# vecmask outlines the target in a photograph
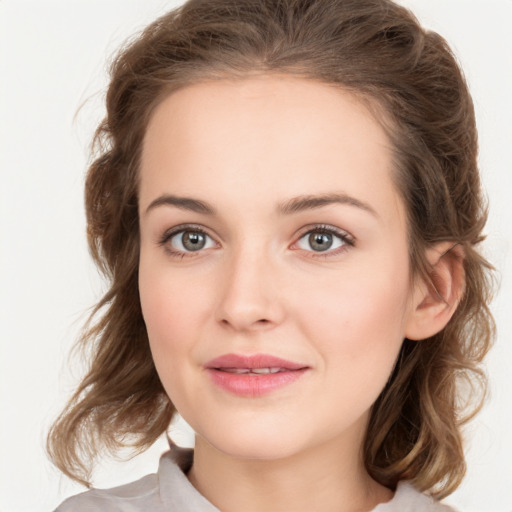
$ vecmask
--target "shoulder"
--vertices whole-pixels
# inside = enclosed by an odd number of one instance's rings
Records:
[[[158,473],[149,475],[129,484],[109,489],[93,489],[72,497],[63,502],[55,511],[56,512],[159,512],[220,512],[198,492],[187,479],[186,473],[190,468],[193,458],[193,452],[173,445],[170,451],[163,454],[160,460]]]
[[[159,511],[158,504],[159,494],[157,474],[151,474],[131,483],[109,489],[92,489],[72,497],[63,502],[54,512],[88,512],[96,511],[113,512],[147,510]]]
[[[404,481],[399,483],[393,499],[389,502],[378,505],[372,512],[457,512],[447,505],[440,503],[430,496],[422,493],[415,489],[409,482]]]

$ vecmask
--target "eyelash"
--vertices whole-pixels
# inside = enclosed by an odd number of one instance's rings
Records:
[[[184,251],[178,251],[170,247],[169,241],[171,241],[173,237],[186,232],[199,233],[213,240],[213,238],[209,235],[207,231],[200,226],[191,224],[187,224],[185,225],[180,225],[166,231],[162,236],[159,241],[159,245],[164,247],[167,253],[172,257],[178,258],[182,259],[188,257],[194,257],[194,251],[182,252]],[[202,252],[200,250],[196,252]]]
[[[331,235],[337,238],[342,242],[341,246],[333,250],[328,249],[324,252],[320,251],[306,251],[311,254],[311,257],[325,259],[337,256],[355,245],[355,238],[345,231],[339,229],[332,226],[323,224],[319,225],[315,225],[307,226],[301,230],[296,242],[292,245],[296,245],[305,237],[313,233],[317,233]]]
[[[304,237],[313,233],[317,233],[331,235],[337,238],[342,242],[341,246],[333,250],[328,249],[324,252],[321,251],[305,250],[306,252],[311,253],[311,257],[324,259],[338,255],[347,250],[347,247],[352,247],[356,244],[354,237],[348,233],[332,226],[322,224],[307,226],[301,230],[297,239],[292,245],[292,247],[297,245]],[[164,247],[167,253],[172,257],[181,259],[189,257],[195,257],[194,251],[179,251],[171,248],[169,242],[176,236],[186,232],[199,233],[212,240],[213,239],[204,228],[198,225],[187,224],[174,227],[163,234],[158,243],[159,245]],[[200,248],[197,253],[203,252]]]

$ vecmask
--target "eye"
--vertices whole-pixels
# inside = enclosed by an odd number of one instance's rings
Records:
[[[171,254],[176,255],[183,255],[187,253],[192,253],[211,248],[216,247],[215,241],[204,231],[198,228],[192,228],[190,229],[181,229],[178,231],[175,230],[170,233],[166,233],[161,241],[161,244],[166,246]]]
[[[346,233],[330,227],[322,226],[311,229],[301,236],[296,244],[299,249],[319,253],[338,253],[337,249],[341,249],[348,245],[353,246],[353,239]]]

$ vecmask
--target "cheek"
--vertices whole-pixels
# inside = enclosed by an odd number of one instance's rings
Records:
[[[207,304],[209,299],[207,290],[198,283],[182,277],[179,273],[166,271],[155,265],[144,265],[142,260],[139,272],[139,287],[142,310],[148,334],[150,347],[157,372],[168,395],[176,408],[182,413],[187,411],[189,404],[193,402],[195,380],[196,376],[190,363],[195,360],[194,354],[197,347],[197,340],[201,338],[204,312],[211,311]]]
[[[396,294],[390,293],[388,287],[380,289],[373,285],[367,289],[360,280],[358,287],[341,286],[342,293],[333,293],[311,302],[309,311],[302,316],[302,330],[307,332],[307,338],[313,342],[319,355],[325,378],[322,384],[322,403],[321,410],[327,427],[336,432],[340,424],[365,417],[368,412],[384,388],[392,372],[403,341],[402,311],[396,301]]]
[[[360,382],[361,376],[372,375],[384,385],[391,371],[403,341],[409,289],[407,277],[388,268],[386,272],[355,272],[345,276],[341,274],[314,286],[308,286],[294,295],[308,298],[294,304],[296,311],[294,315],[300,322],[300,328],[315,345],[321,355],[324,365],[334,373],[353,376],[354,381]],[[361,385],[368,381],[363,379]]]
[[[198,325],[197,318],[201,310],[208,310],[206,303],[210,302],[208,279],[206,275],[198,276],[196,272],[177,271],[174,267],[161,261],[158,257],[145,256],[142,251],[139,269],[139,290],[142,309],[148,333],[152,333],[155,340],[167,337],[178,339],[190,329]]]
[[[207,288],[195,280],[190,280],[182,277],[173,272],[166,272],[156,266],[145,265],[142,260],[139,272],[139,287],[142,310],[155,363],[160,374],[160,367],[165,359],[166,368],[179,364],[180,355],[190,350],[204,323],[202,319],[211,308],[207,307],[210,303]],[[164,380],[166,375],[160,375]]]

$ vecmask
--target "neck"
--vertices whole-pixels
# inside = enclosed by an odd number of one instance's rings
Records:
[[[392,492],[371,479],[364,467],[359,449],[348,449],[342,446],[333,446],[332,442],[320,445],[290,457],[273,460],[241,459],[223,453],[198,436],[194,456],[194,462],[188,476],[192,484],[212,503],[223,512],[232,512],[236,511],[253,512],[264,510],[268,512],[280,511],[299,512],[317,510],[343,512],[369,512],[379,503],[387,501],[392,498]]]

